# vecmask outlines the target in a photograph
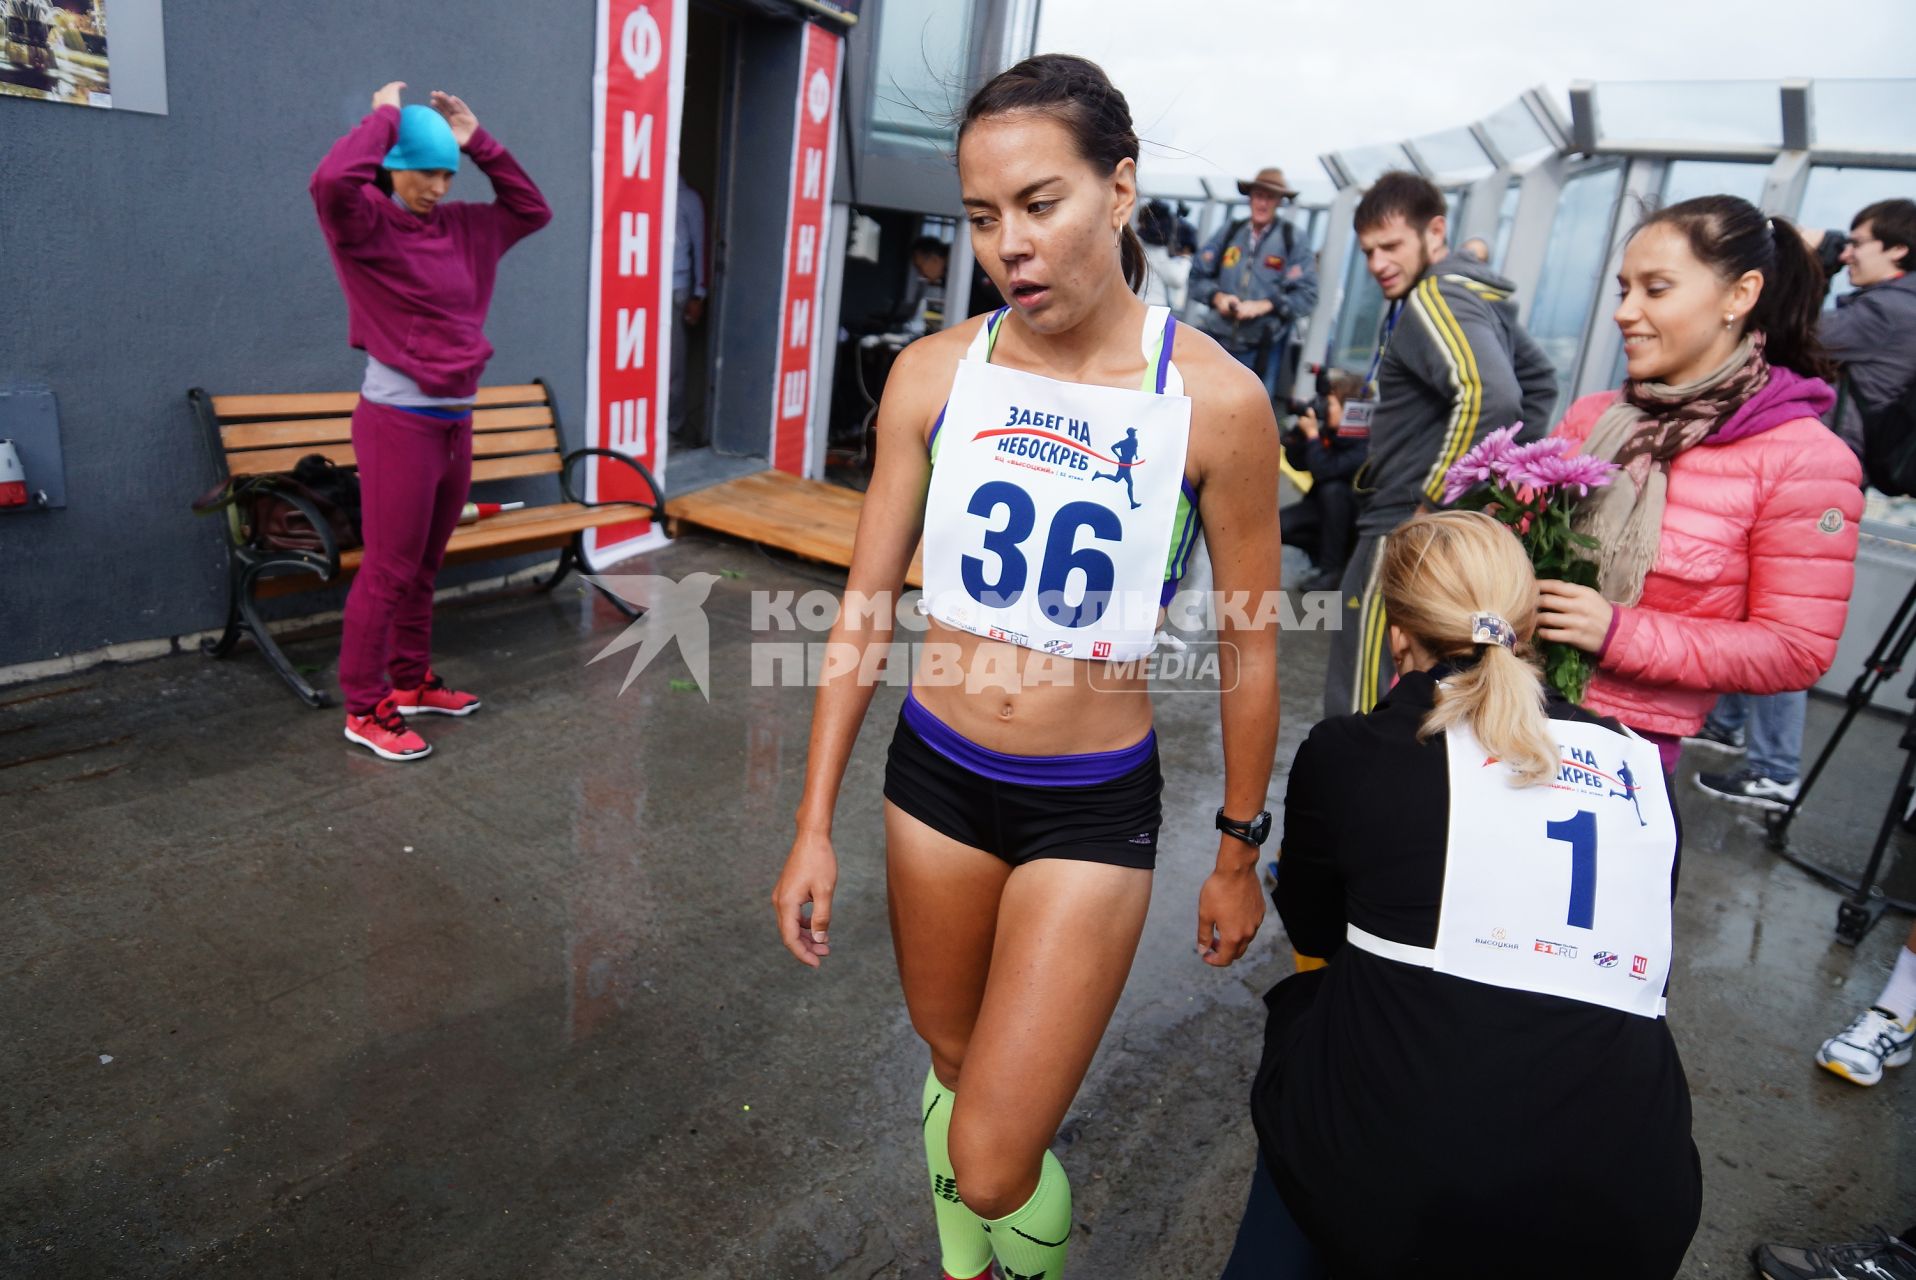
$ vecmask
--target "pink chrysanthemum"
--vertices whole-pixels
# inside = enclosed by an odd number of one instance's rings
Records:
[[[1523,424],[1519,422],[1492,432],[1449,468],[1446,474],[1444,502],[1449,505],[1480,483],[1492,480],[1502,482],[1507,476],[1510,457],[1521,447],[1513,443]]]
[[[1587,496],[1590,489],[1607,485],[1617,468],[1613,463],[1586,455],[1567,455],[1560,453],[1542,454],[1517,460],[1512,467],[1512,479],[1548,491],[1575,489],[1579,496]]]

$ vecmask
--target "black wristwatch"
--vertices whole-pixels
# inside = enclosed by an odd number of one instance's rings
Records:
[[[1217,810],[1215,822],[1217,829],[1255,847],[1261,847],[1269,836],[1272,825],[1272,816],[1268,810],[1262,811],[1249,821],[1239,821],[1228,818],[1221,807]]]

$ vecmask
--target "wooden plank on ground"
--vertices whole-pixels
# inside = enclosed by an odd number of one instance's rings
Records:
[[[847,488],[768,469],[677,497],[667,497],[672,522],[694,526],[778,548],[811,559],[848,568],[864,495]],[[907,585],[922,586],[922,555],[915,555],[907,577]]]

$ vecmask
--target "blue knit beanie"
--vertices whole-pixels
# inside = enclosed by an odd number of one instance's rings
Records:
[[[460,149],[449,124],[439,112],[426,105],[407,104],[402,109],[397,141],[381,163],[389,170],[444,170],[457,173],[460,161]]]

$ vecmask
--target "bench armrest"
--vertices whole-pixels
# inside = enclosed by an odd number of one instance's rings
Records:
[[[567,453],[563,460],[560,480],[562,492],[567,501],[590,507],[632,505],[651,509],[653,520],[662,520],[666,514],[666,504],[663,491],[649,471],[642,463],[616,451],[593,447],[585,447]],[[571,474],[576,462],[592,455],[614,460],[634,470],[654,497],[652,502],[621,500],[609,502],[588,502],[572,489]]]

